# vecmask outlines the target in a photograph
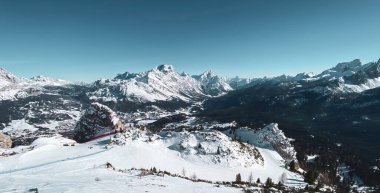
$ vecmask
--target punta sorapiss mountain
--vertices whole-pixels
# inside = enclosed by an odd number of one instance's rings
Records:
[[[87,93],[90,99],[104,101],[122,101],[145,102],[167,101],[174,100],[179,100],[187,102],[203,100],[207,98],[220,95],[232,90],[232,89],[225,80],[210,72],[206,72],[198,76],[191,76],[185,73],[180,74],[174,70],[173,65],[163,64],[147,72],[135,73],[131,73],[127,72],[119,75],[112,79],[105,79],[99,80],[94,83],[95,91]]]

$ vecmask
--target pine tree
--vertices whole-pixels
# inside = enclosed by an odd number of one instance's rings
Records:
[[[265,183],[265,186],[268,187],[272,187],[273,186],[273,182],[271,178],[268,177]]]
[[[237,183],[241,183],[241,176],[239,172],[236,176],[235,182]]]
[[[256,182],[258,184],[262,183],[261,182],[259,177]]]
[[[277,185],[279,189],[280,187],[280,190],[283,186],[283,182],[282,184],[280,180]]]

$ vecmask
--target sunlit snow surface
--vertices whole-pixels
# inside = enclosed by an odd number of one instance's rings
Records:
[[[179,151],[169,149],[168,146],[173,143],[158,139],[152,142],[142,139],[129,140],[124,146],[116,146],[105,150],[104,145],[110,139],[107,137],[91,142],[74,146],[62,146],[69,140],[59,137],[55,138],[43,138],[34,143],[35,147],[33,150],[8,157],[1,157],[0,162],[0,192],[21,192],[36,188],[41,192],[147,192],[239,192],[241,190],[223,187],[218,188],[206,183],[195,183],[182,179],[170,177],[145,176],[140,179],[136,172],[122,173],[99,167],[109,161],[116,169],[145,168],[154,167],[174,173],[181,174],[184,168],[187,177],[196,174],[198,178],[214,181],[234,181],[236,173],[241,173],[243,179],[247,179],[250,172],[252,172],[255,180],[259,177],[263,182],[269,176],[276,182],[282,173],[286,172],[288,176],[287,185],[303,185],[301,177],[283,168],[283,159],[274,151],[258,148],[264,159],[264,165],[256,164],[250,167],[218,165],[201,159],[189,159],[182,157]]]

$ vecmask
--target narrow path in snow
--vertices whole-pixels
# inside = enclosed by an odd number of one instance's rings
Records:
[[[71,157],[63,159],[52,161],[40,164],[35,165],[33,166],[29,166],[27,167],[10,170],[4,171],[0,171],[0,175],[8,174],[16,172],[23,171],[36,168],[53,164],[61,162],[69,161],[87,157],[95,155],[108,151],[112,149],[112,146],[111,148],[102,150],[97,152],[91,153],[86,155],[82,155],[75,157]]]

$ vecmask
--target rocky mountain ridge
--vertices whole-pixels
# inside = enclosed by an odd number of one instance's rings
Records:
[[[118,74],[114,79],[105,79],[99,80],[94,83],[95,91],[87,93],[90,99],[101,101],[130,101],[143,103],[150,102],[165,101],[178,100],[186,102],[197,101],[220,95],[232,90],[225,80],[211,73],[206,72],[198,76],[191,76],[185,73],[180,74],[176,72],[173,66],[168,64],[164,64],[146,72],[136,73],[131,73],[127,72],[122,74]]]

